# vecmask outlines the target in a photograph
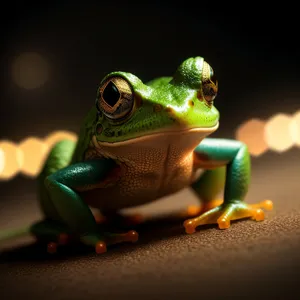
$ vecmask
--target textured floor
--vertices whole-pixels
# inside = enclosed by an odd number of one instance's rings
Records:
[[[189,296],[195,299],[227,299],[236,297],[243,299],[269,299],[275,295],[277,299],[300,299],[297,291],[300,281],[300,159],[299,148],[281,156],[270,153],[253,161],[253,176],[251,188],[247,198],[248,202],[256,202],[268,198],[273,200],[276,209],[267,214],[264,222],[245,221],[234,223],[229,230],[222,231],[213,227],[205,228],[192,235],[186,235],[180,221],[170,224],[160,221],[143,226],[140,230],[140,241],[136,244],[121,245],[113,248],[101,257],[87,251],[64,251],[57,257],[50,257],[45,254],[44,250],[31,245],[31,239],[20,241],[16,245],[6,244],[0,247],[4,251],[0,256],[0,299],[9,299],[15,297],[34,299],[118,299],[122,296],[134,299],[148,298],[153,299],[184,299]],[[19,178],[12,182],[0,185],[0,229],[26,224],[40,217],[35,200],[34,183],[30,180]],[[178,194],[138,209],[145,214],[164,213],[186,207],[197,202],[192,192],[184,191]],[[20,248],[19,243],[29,245]],[[13,245],[17,249],[8,251]]]

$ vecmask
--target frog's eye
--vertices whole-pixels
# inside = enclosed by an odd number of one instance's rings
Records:
[[[211,104],[217,95],[218,89],[218,83],[215,75],[213,70],[210,65],[206,62],[205,61],[203,65],[202,80],[202,94],[205,100],[210,104]]]
[[[100,87],[98,92],[98,96],[96,102],[97,109],[110,119],[117,120],[122,119],[128,115],[132,111],[134,103],[134,97],[133,92],[131,86],[125,79],[121,77],[115,76],[107,79]]]

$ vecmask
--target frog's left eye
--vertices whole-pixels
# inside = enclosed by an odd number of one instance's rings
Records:
[[[110,119],[117,120],[122,119],[128,115],[132,111],[134,104],[134,97],[132,89],[130,84],[122,77],[115,76],[109,78],[103,83],[99,89],[96,103],[97,109]]]
[[[210,104],[211,104],[217,95],[218,89],[218,83],[216,77],[212,68],[208,63],[204,61],[202,75],[202,94],[205,100]]]

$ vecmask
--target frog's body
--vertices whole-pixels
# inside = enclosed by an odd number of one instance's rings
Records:
[[[256,205],[248,205],[242,201],[247,193],[250,177],[250,160],[247,148],[243,143],[231,140],[205,138],[219,127],[219,113],[213,104],[218,88],[212,69],[202,57],[188,58],[179,67],[173,77],[162,77],[145,84],[134,75],[122,72],[114,72],[107,75],[102,81],[98,90],[96,104],[89,112],[83,124],[77,143],[66,141],[59,142],[51,151],[39,178],[41,208],[45,216],[45,220],[29,228],[34,235],[52,237],[59,232],[78,235],[84,243],[95,245],[98,252],[106,250],[105,242],[111,238],[118,241],[127,240],[129,235],[108,235],[101,232],[89,207],[97,208],[104,214],[113,214],[124,208],[141,205],[175,193],[190,186],[204,203],[210,204],[225,184],[224,203],[209,210],[197,217],[186,221],[184,225],[188,233],[194,232],[197,226],[203,224],[218,223],[220,228],[229,228],[231,220],[249,217],[259,220],[263,220],[263,213],[260,207],[268,208],[272,202],[267,202]],[[201,177],[196,177],[200,168],[205,170]],[[136,234],[132,232],[131,238],[135,238]]]
[[[211,130],[194,129],[189,130],[183,130],[179,132],[159,133],[135,139],[134,141],[122,142],[116,146],[113,144],[97,143],[94,135],[92,139],[91,147],[84,156],[90,159],[90,155],[111,157],[120,160],[120,172],[111,177],[111,182],[116,182],[105,189],[105,194],[101,188],[96,189],[87,187],[83,197],[90,206],[105,210],[117,210],[143,204],[174,193],[192,184],[196,174],[197,169],[194,168],[194,149]]]

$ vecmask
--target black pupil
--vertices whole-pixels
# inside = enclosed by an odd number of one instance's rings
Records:
[[[110,81],[105,88],[102,96],[106,103],[112,107],[116,104],[120,97],[120,94],[117,88],[113,82],[111,81]]]

